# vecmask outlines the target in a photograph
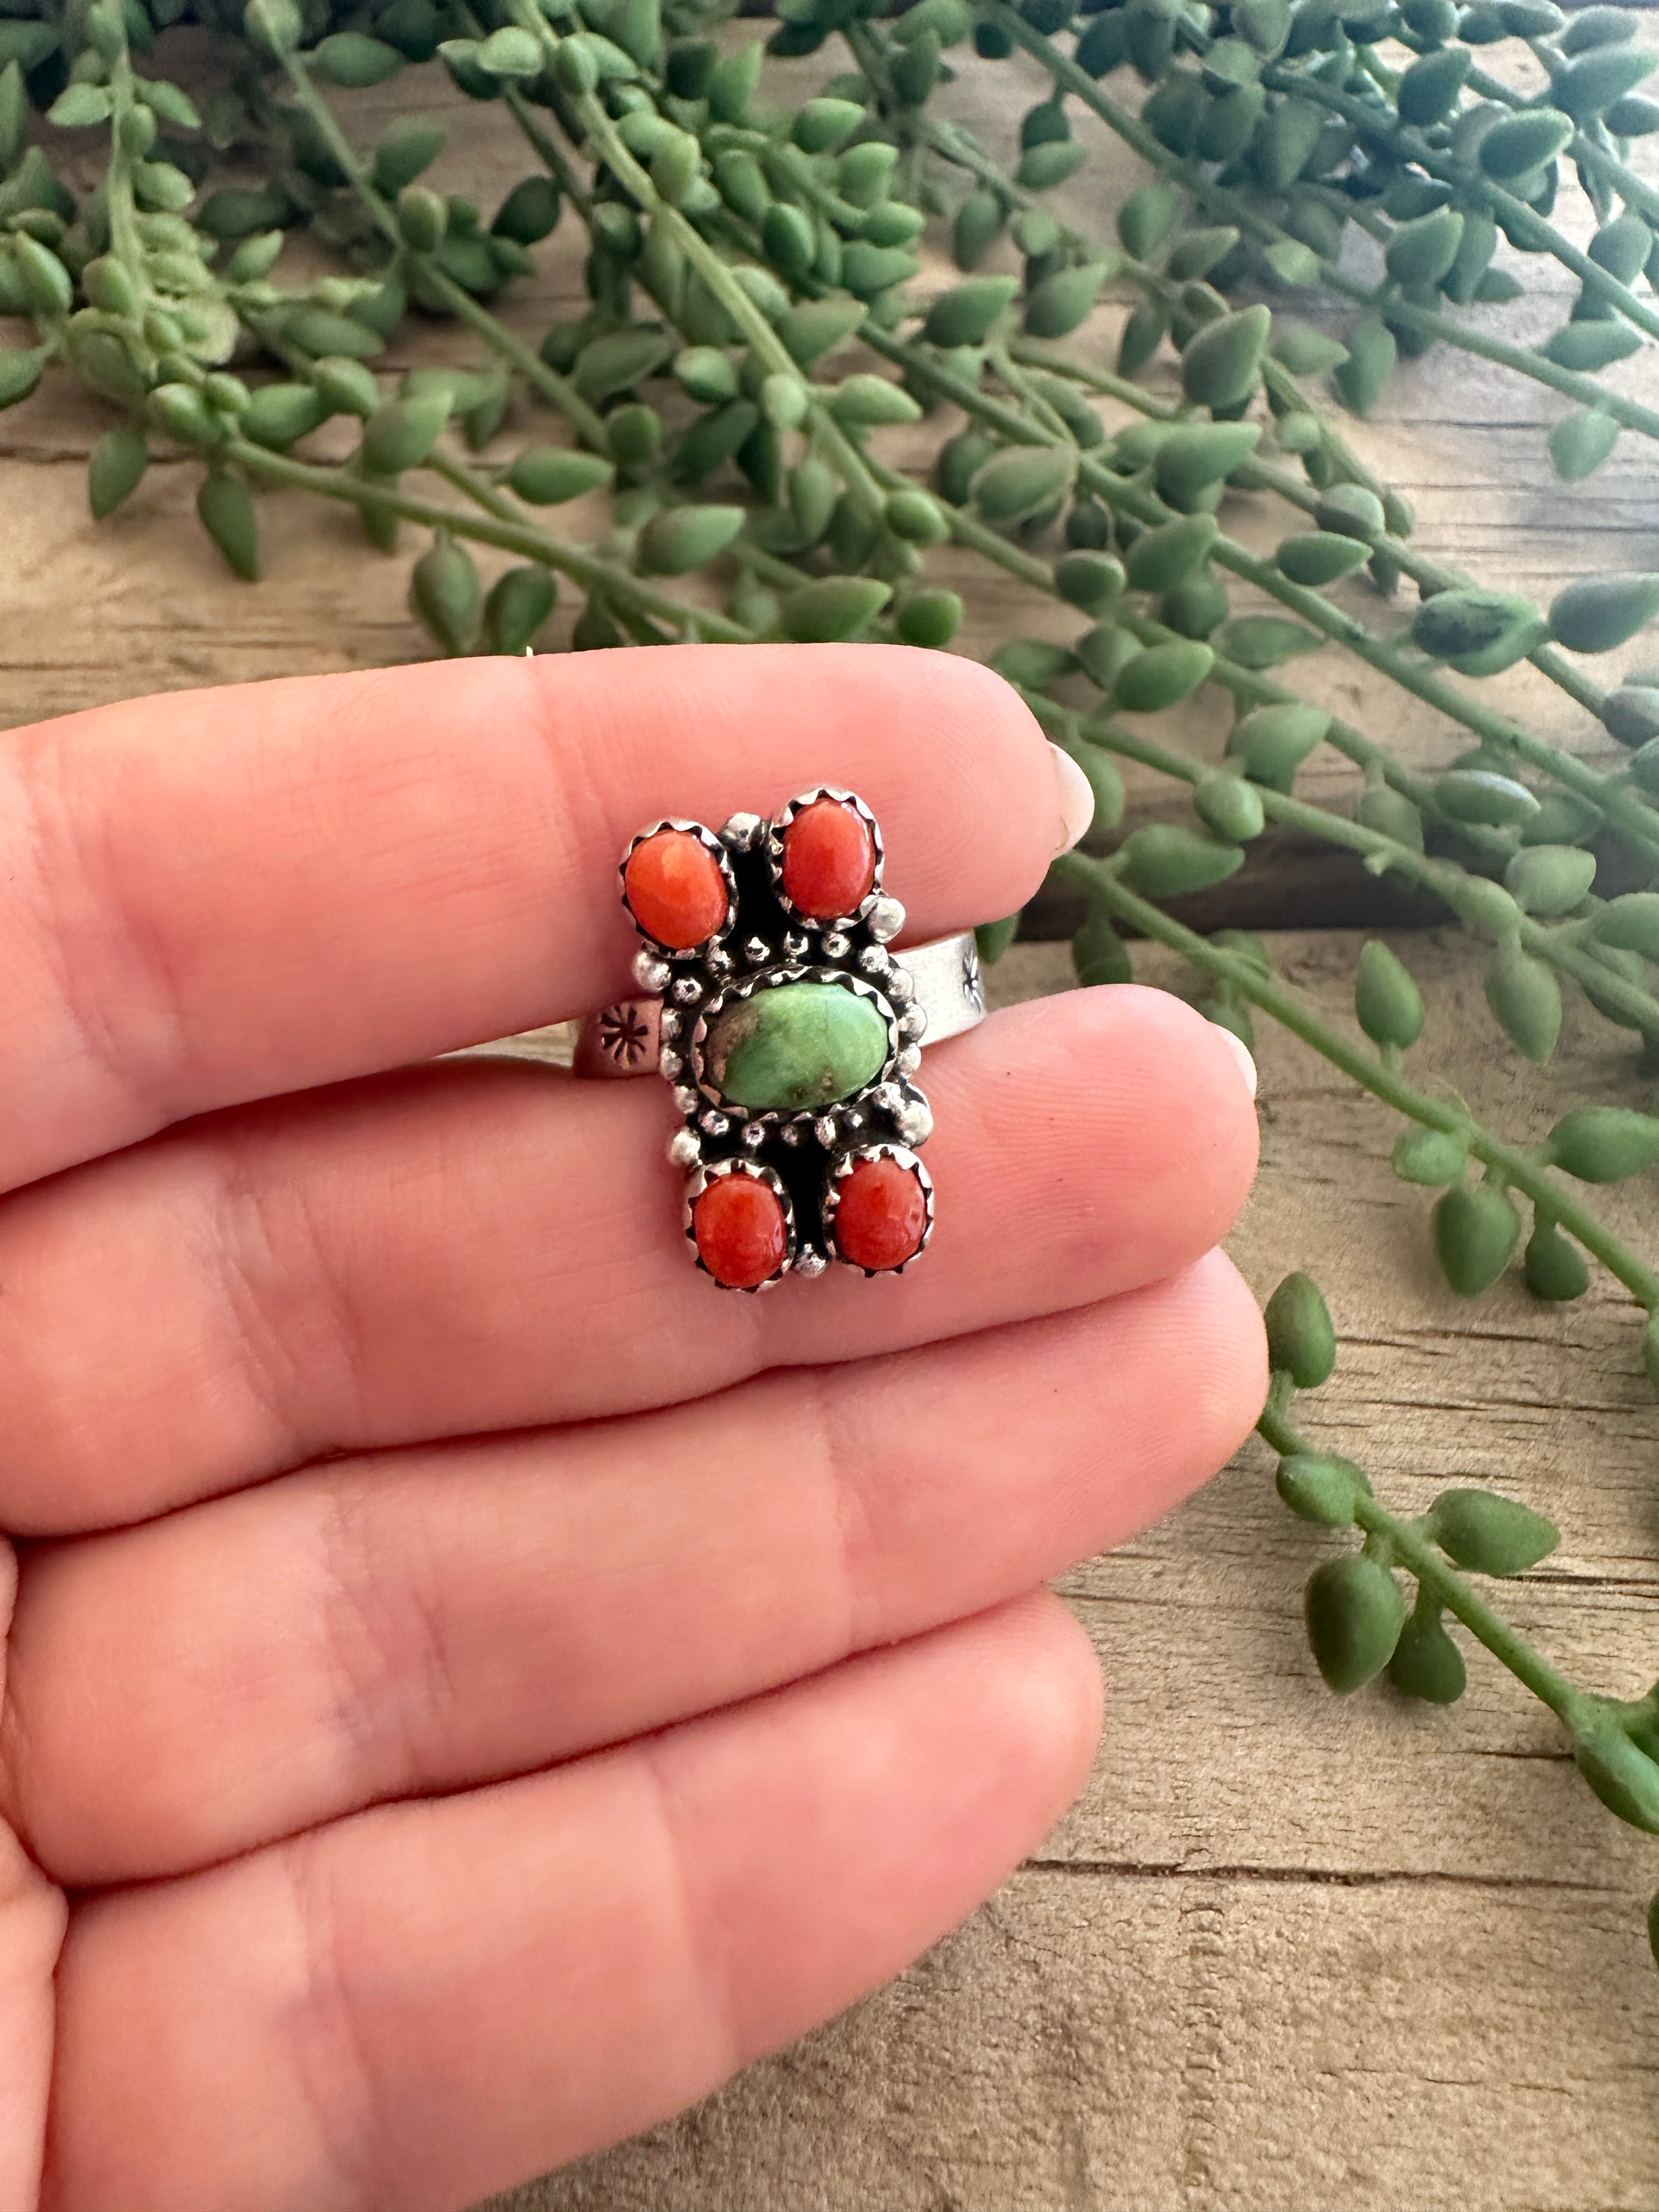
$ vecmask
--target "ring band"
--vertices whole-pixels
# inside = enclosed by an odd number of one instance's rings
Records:
[[[722,1288],[759,1291],[791,1273],[812,1278],[838,1261],[871,1275],[902,1273],[926,1248],[934,1223],[933,1185],[917,1152],[933,1131],[932,1109],[915,1081],[923,1036],[937,1041],[971,1027],[986,1012],[973,936],[958,934],[896,957],[887,948],[903,929],[904,908],[883,890],[883,844],[875,816],[854,793],[822,785],[793,798],[770,819],[739,813],[716,833],[698,822],[670,817],[647,825],[630,842],[618,871],[622,900],[642,940],[634,969],[643,996],[608,1007],[584,1024],[572,1060],[577,1073],[615,1077],[659,1071],[683,1119],[668,1147],[670,1161],[685,1173],[684,1230],[695,1264]]]
[[[912,981],[915,1003],[927,1022],[918,1042],[924,1048],[967,1030],[983,1019],[986,1009],[975,936],[969,930],[901,951],[897,958]],[[618,1001],[574,1025],[566,1062],[578,1076],[596,1080],[657,1074],[660,1051],[659,1020],[663,1002],[659,996],[641,996]]]

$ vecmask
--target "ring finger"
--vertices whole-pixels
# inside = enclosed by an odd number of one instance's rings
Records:
[[[1259,1408],[1264,1383],[1255,1304],[1228,1262],[1215,1254],[1178,1279],[1109,1304],[839,1370],[793,1370],[666,1413],[556,1432],[331,1464],[134,1529],[40,1552],[27,1567],[13,1634],[6,1764],[20,1830],[48,1871],[71,1886],[132,1880],[195,1867],[379,1801],[473,1786],[664,1726],[995,1603],[1152,1520],[1226,1459]]]

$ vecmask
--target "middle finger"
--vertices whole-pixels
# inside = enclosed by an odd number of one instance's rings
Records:
[[[1099,1306],[832,1371],[795,1370],[663,1413],[549,1433],[334,1463],[131,1530],[46,1548],[27,1568],[13,1635],[8,1808],[41,1864],[77,1886],[179,1873],[383,1800],[477,1786],[722,1706],[996,1603],[1151,1521],[1225,1459],[1259,1409],[1263,1387],[1261,1324],[1248,1290],[1218,1253],[1176,1279]]]
[[[939,1189],[939,1231],[921,1265],[902,1278],[866,1281],[846,1268],[754,1298],[718,1291],[688,1263],[675,1176],[662,1152],[672,1112],[659,1085],[574,1083],[541,1068],[453,1065],[213,1118],[0,1203],[0,1273],[8,1312],[0,1352],[7,1449],[0,1463],[0,1528],[46,1535],[133,1521],[335,1451],[606,1415],[701,1395],[771,1365],[837,1360],[1084,1304],[1174,1273],[1220,1239],[1243,1199],[1255,1161],[1255,1121],[1235,1060],[1218,1031],[1167,994],[1123,988],[1010,1009],[929,1055],[925,1079],[939,1121],[927,1156]]]

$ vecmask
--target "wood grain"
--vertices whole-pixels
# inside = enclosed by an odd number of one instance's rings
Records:
[[[1413,1706],[1383,1687],[1339,1702],[1318,1681],[1300,1627],[1302,1582],[1339,1540],[1291,1518],[1272,1490],[1272,1455],[1258,1443],[1165,1523],[1061,1584],[1097,1642],[1109,1686],[1106,1735],[1088,1791],[1059,1832],[970,1923],[896,1984],[671,2126],[497,2203],[507,2212],[1626,2212],[1659,2203],[1659,1984],[1643,1932],[1659,1852],[1590,1798],[1550,1716],[1474,1645],[1467,1697],[1448,1712]],[[1511,1282],[1469,1308],[1437,1282],[1425,1245],[1430,1194],[1396,1183],[1385,1164],[1395,1123],[1278,1030],[1261,1036],[1263,1171],[1231,1248],[1260,1295],[1299,1263],[1327,1286],[1344,1340],[1337,1376],[1306,1407],[1309,1431],[1364,1462],[1394,1508],[1419,1511],[1442,1486],[1487,1482],[1555,1517],[1565,1542],[1543,1569],[1498,1591],[1504,1610],[1577,1680],[1632,1696],[1654,1676],[1659,1598],[1653,1483],[1659,1413],[1639,1378],[1634,1310],[1603,1284],[1571,1309],[1542,1308]],[[1429,933],[1395,940],[1431,1001],[1425,1066],[1498,1125],[1528,1138],[1585,1093],[1645,1103],[1650,1088],[1593,1017],[1571,1026],[1557,1066],[1521,1075],[1494,1036],[1462,944]],[[1357,939],[1284,933],[1271,940],[1276,964],[1337,1015],[1346,1013]],[[1005,999],[1065,986],[1061,953],[1018,947],[995,973]],[[1605,1197],[1623,1229],[1651,1238],[1652,1186]],[[1179,966],[1150,948],[1136,962],[1143,980],[1182,984]]]
[[[502,2199],[495,2212],[1157,2212],[1649,2211],[1659,2203],[1655,2098],[1659,1987],[1641,1931],[1659,1854],[1589,1799],[1547,1715],[1476,1651],[1468,1698],[1449,1713],[1413,1710],[1382,1690],[1340,1705],[1317,1681],[1299,1629],[1301,1583],[1334,1542],[1283,1510],[1255,1446],[1178,1516],[1064,1584],[1099,1644],[1110,1686],[1106,1743],[1084,1802],[990,1905],[892,1987],[668,2127]],[[1425,1199],[1388,1175],[1390,1120],[1278,1031],[1261,1036],[1264,1172],[1232,1248],[1259,1291],[1303,1264],[1328,1285],[1345,1340],[1340,1371],[1312,1410],[1317,1433],[1364,1462],[1391,1504],[1420,1506],[1444,1483],[1491,1480],[1555,1516],[1564,1547],[1504,1601],[1559,1662],[1594,1686],[1634,1693],[1655,1674],[1656,1411],[1638,1381],[1632,1310],[1603,1285],[1572,1309],[1542,1309],[1511,1285],[1466,1309],[1437,1284],[1425,1252]],[[94,526],[85,512],[84,460],[104,422],[93,404],[54,386],[0,419],[0,495],[10,550],[0,654],[0,726],[147,691],[421,658],[427,647],[403,604],[408,562],[370,553],[349,516],[286,493],[262,500],[269,577],[256,589],[230,578],[191,516],[197,465],[162,461],[118,518]],[[1651,456],[1628,434],[1594,483],[1568,493],[1552,477],[1543,440],[1565,403],[1495,368],[1436,353],[1407,366],[1354,445],[1414,502],[1425,550],[1544,599],[1572,574],[1659,564]],[[1435,1009],[1423,1057],[1434,1077],[1522,1136],[1585,1094],[1650,1103],[1622,1042],[1585,1018],[1549,1072],[1525,1071],[1494,1036],[1467,945],[1422,931],[1398,941]],[[1291,850],[1246,874],[1280,965],[1336,1012],[1346,1010],[1356,940],[1308,923],[1403,918],[1355,905],[1370,879],[1313,872]],[[1467,743],[1455,726],[1331,651],[1297,664],[1292,680],[1423,766],[1448,763]],[[453,131],[434,181],[490,203],[526,170],[492,113],[423,80],[420,94]],[[1068,638],[1079,618],[946,551],[938,568],[970,596],[969,648],[1010,633]],[[1524,668],[1480,689],[1588,758],[1614,757],[1590,720]],[[988,143],[1006,148],[1035,84],[1012,66],[967,71],[950,97]],[[532,341],[580,295],[579,263],[567,230],[503,309]],[[1073,222],[1100,233],[1132,168],[1109,151],[1060,197]],[[1064,987],[1062,951],[1018,947],[995,979],[1005,998]],[[1524,265],[1536,335],[1565,319],[1571,281],[1534,258]],[[1164,727],[1212,757],[1223,736],[1219,703],[1206,697]],[[1285,511],[1232,501],[1226,524],[1265,550],[1288,524]],[[408,104],[403,84],[341,100],[362,136]],[[470,357],[454,331],[431,325],[397,360]],[[1345,795],[1353,772],[1324,754],[1307,771],[1310,796]],[[1651,1241],[1653,1182],[1607,1206]],[[941,431],[890,437],[894,457],[917,466]],[[1613,373],[1653,399],[1650,354]],[[1169,811],[1168,793],[1136,777],[1135,811]],[[1176,963],[1137,952],[1148,980],[1180,984]],[[560,434],[521,400],[513,433]],[[1108,360],[1120,307],[1085,333]]]

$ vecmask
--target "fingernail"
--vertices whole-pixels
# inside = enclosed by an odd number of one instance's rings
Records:
[[[1074,760],[1059,746],[1051,743],[1050,749],[1054,758],[1062,822],[1065,833],[1060,851],[1068,851],[1077,845],[1091,824],[1095,809],[1094,792],[1085,774]]]
[[[1250,1052],[1241,1039],[1231,1030],[1217,1024],[1219,1035],[1234,1056],[1252,1101],[1255,1099],[1258,1089],[1258,1073],[1255,1062]]]

